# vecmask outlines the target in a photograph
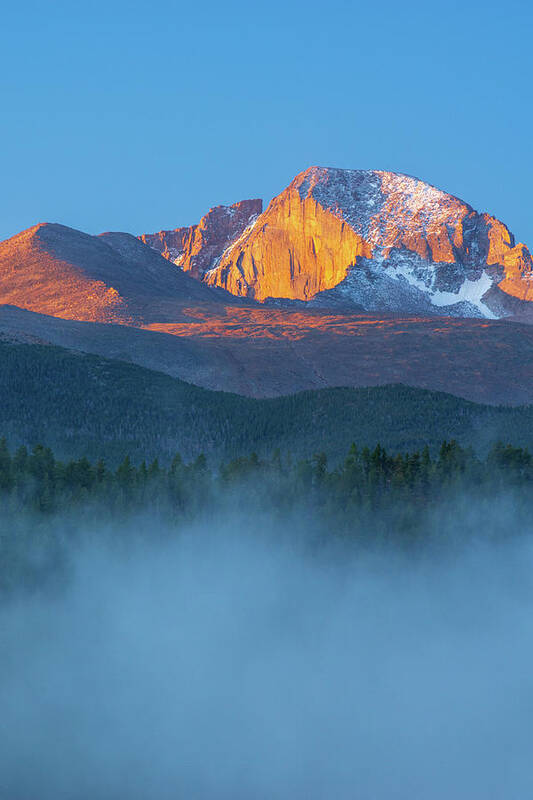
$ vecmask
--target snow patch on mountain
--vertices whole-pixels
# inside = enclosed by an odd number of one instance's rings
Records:
[[[457,293],[447,292],[436,292],[430,296],[431,302],[437,306],[448,306],[458,302],[466,302],[477,307],[483,316],[488,318],[495,319],[496,317],[485,304],[483,300],[484,295],[492,288],[493,282],[486,272],[483,272],[478,279],[474,280],[465,279],[465,280]]]
[[[395,265],[387,266],[387,262],[382,259],[376,260],[376,267],[380,266],[386,275],[397,280],[403,280],[426,295],[432,305],[438,307],[448,307],[464,302],[478,310],[478,315],[491,319],[497,318],[483,301],[483,297],[493,287],[493,280],[485,271],[481,271],[478,277],[471,279],[460,274],[456,274],[455,288],[445,291],[436,287],[437,272],[433,263],[425,261],[422,269],[413,265],[413,258],[405,258],[400,261],[397,257]],[[446,266],[449,272],[456,271],[456,265],[450,264]]]

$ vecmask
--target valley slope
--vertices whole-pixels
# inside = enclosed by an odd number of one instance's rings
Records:
[[[214,465],[225,459],[255,452],[269,458],[277,448],[296,457],[310,457],[316,452],[325,452],[333,462],[345,457],[351,442],[374,447],[378,441],[393,452],[420,449],[427,443],[435,453],[444,439],[455,438],[483,454],[498,438],[519,445],[533,445],[533,407],[497,408],[472,403],[447,395],[398,385],[364,389],[326,389],[267,400],[256,400],[233,394],[208,391],[163,374],[114,360],[74,353],[57,347],[0,342],[0,383],[4,391],[0,408],[0,436],[7,436],[10,446],[44,444],[52,447],[61,458],[103,458],[114,465],[128,454],[136,461],[158,457],[167,462],[178,452],[188,461],[203,452]]]
[[[0,308],[0,332],[7,340],[30,343],[50,343],[76,350],[128,361],[160,371],[206,388],[234,392],[253,397],[272,397],[331,386],[361,387],[397,383],[447,392],[478,402],[515,405],[533,402],[533,326],[496,321],[359,314],[349,315],[276,309],[223,307],[216,310],[200,308],[186,310],[191,316],[178,323],[151,325],[149,330],[122,325],[63,320],[6,306]]]

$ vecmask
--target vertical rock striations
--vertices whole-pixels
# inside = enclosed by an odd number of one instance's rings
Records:
[[[525,244],[515,245],[514,238],[504,224],[487,214],[480,214],[464,202],[413,177],[383,171],[347,170],[313,167],[301,173],[235,241],[228,245],[217,263],[204,275],[205,282],[260,301],[270,298],[348,302],[364,308],[452,313],[461,316],[498,316],[505,313],[502,297],[510,295],[521,300],[533,300],[533,262]]]
[[[166,258],[178,265],[185,271],[189,271],[195,277],[201,279],[207,271],[213,267],[226,248],[249,227],[262,212],[262,200],[255,199],[242,201],[229,206],[218,206],[212,209],[203,217],[198,225],[152,234],[144,234],[139,238],[145,243],[157,250]]]

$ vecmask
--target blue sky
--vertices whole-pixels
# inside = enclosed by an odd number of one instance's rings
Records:
[[[253,3],[236,1],[187,3],[155,2],[59,2],[21,2],[3,10],[0,34],[0,239],[40,221],[56,221],[94,233],[106,230],[146,232],[193,223],[211,206],[251,197],[272,198],[301,170],[312,164],[350,168],[379,168],[414,174],[503,219],[519,239],[533,246],[532,59],[533,12],[527,2],[346,2],[342,0]]]

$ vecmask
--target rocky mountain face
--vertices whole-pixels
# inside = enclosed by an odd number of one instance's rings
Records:
[[[202,279],[206,272],[215,266],[223,252],[240,237],[243,232],[255,221],[262,211],[262,200],[255,199],[238,202],[230,206],[218,206],[212,209],[201,219],[199,224],[168,231],[163,231],[153,234],[144,234],[139,237],[144,243],[157,250],[167,259],[180,266],[183,270],[191,273],[194,277]]]
[[[38,224],[5,241],[0,243],[0,303],[14,305],[21,308],[65,319],[135,324],[179,317],[182,308],[189,305],[218,303],[218,293],[175,268],[152,249],[128,233],[108,233],[95,237],[59,224]]]
[[[526,245],[516,244],[507,226],[488,214],[480,214],[464,202],[417,179],[392,172],[336,169],[313,167],[300,174],[260,215],[260,201],[247,201],[228,208],[219,207],[210,211],[196,227],[140,237],[175,263],[212,286],[221,287],[235,295],[263,302],[269,298],[305,301],[326,305],[348,305],[367,310],[387,310],[459,316],[500,317],[524,313],[533,297],[533,262]]]

